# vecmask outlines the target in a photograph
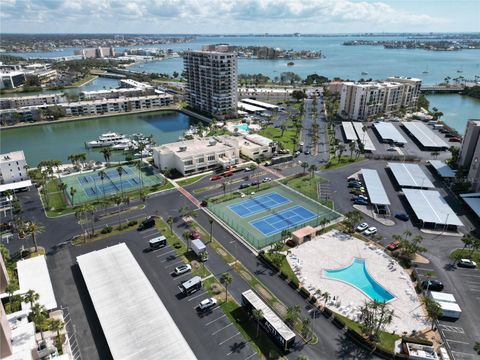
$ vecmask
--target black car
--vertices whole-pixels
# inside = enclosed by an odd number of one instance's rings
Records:
[[[149,217],[142,221],[139,225],[137,229],[139,231],[146,230],[144,229],[152,228],[155,224],[155,220],[153,217]]]
[[[429,279],[431,280],[424,280],[422,283],[422,287],[423,289],[427,289],[431,291],[442,291],[444,288],[444,286],[442,282],[438,280],[433,280]]]
[[[240,189],[244,189],[249,187],[251,185],[247,183],[244,183],[240,185],[239,188]]]
[[[397,213],[396,215],[395,213],[395,218],[396,218],[403,221],[408,221],[409,219],[409,218],[408,214],[404,213]]]
[[[348,187],[351,188],[359,188],[363,186],[361,182],[355,181],[352,181],[348,182]]]
[[[259,181],[253,181],[250,185],[250,186],[254,186],[259,185]]]

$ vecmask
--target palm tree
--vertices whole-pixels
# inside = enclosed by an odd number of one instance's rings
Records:
[[[39,294],[35,292],[36,291],[29,289],[23,296],[23,301],[29,303],[30,303],[30,307],[33,308],[34,303],[39,300]]]
[[[354,151],[355,153],[356,147],[356,143],[353,141],[349,143],[350,157],[352,160],[353,156]]]
[[[118,208],[122,203],[122,197],[116,195],[113,197],[113,201]],[[118,216],[118,224],[119,228],[121,226],[121,222],[120,211],[117,212]]]
[[[292,326],[295,324],[301,313],[301,309],[299,305],[297,304],[298,305],[289,306],[287,307],[286,320],[285,318],[286,323]]]
[[[190,244],[191,232],[189,230],[185,230],[182,235],[183,239],[187,242],[187,252],[190,248]]]
[[[70,190],[70,194],[72,202],[72,206],[74,206],[74,196],[77,191],[74,187],[71,187]]]
[[[98,173],[98,177],[99,176],[101,180],[102,186],[103,199],[105,199],[105,194],[104,181],[107,176],[106,172],[104,170],[100,170]]]
[[[210,219],[208,220],[210,225],[210,242],[212,241],[213,237],[213,226],[214,220],[212,218],[208,218]]]
[[[260,321],[263,317],[263,311],[260,309],[253,309],[252,314],[254,318],[255,319],[257,324],[256,333],[256,337],[258,337]]]
[[[326,291],[322,295],[322,297],[324,300],[323,308],[325,308],[327,304],[331,297],[330,293]]]
[[[10,281],[7,285],[6,284],[5,291],[8,295],[9,299],[10,311],[13,312],[13,308],[14,292],[18,290],[18,283],[15,281]]]
[[[220,282],[224,285],[225,289],[225,301],[227,301],[228,293],[228,286],[232,283],[233,279],[232,275],[230,273],[226,272],[221,275]]]
[[[103,155],[106,163],[109,164],[112,151],[112,149],[107,147],[108,148],[104,148],[100,151]]]
[[[308,171],[309,169],[311,179],[313,179],[315,171],[319,170],[318,169],[318,167],[314,164],[313,164],[309,166]]]
[[[284,135],[285,130],[287,129],[287,125],[284,123],[282,123],[280,127],[281,129],[281,137],[285,136]]]
[[[71,160],[72,165],[75,165],[78,159],[78,155],[74,154],[69,155],[67,158],[70,162]]]
[[[306,162],[302,162],[301,166],[303,169],[303,173],[304,175],[306,171],[309,166],[310,165]]]
[[[172,228],[174,220],[172,216],[169,216],[166,221],[170,228],[170,232],[171,234],[173,233],[173,229]]]
[[[442,316],[443,312],[443,311],[440,306],[435,300],[430,297],[424,297],[424,303],[427,311],[427,315],[428,317],[431,321],[431,328],[433,331],[434,325],[435,323],[438,318]]]
[[[39,252],[38,251],[38,247],[36,239],[36,235],[41,233],[44,231],[44,227],[39,223],[35,222],[31,221],[33,222],[29,222],[27,226],[27,232],[31,235],[32,239],[35,249],[35,253]]]
[[[140,192],[143,196],[143,178],[142,167],[143,161],[141,160],[135,164],[136,167],[139,173],[140,191]],[[142,152],[141,149],[140,152]]]
[[[57,319],[49,319],[48,326],[48,328],[52,331],[56,332],[57,338],[57,346],[61,346],[61,342],[60,331],[62,331],[64,327],[64,323],[61,320]]]
[[[427,279],[427,285],[426,292],[428,293],[430,282],[431,277],[435,274],[431,271],[427,271],[425,274],[425,276]]]
[[[43,332],[47,324],[47,314],[46,316],[47,311],[46,308],[38,303],[35,303],[32,308],[31,311],[32,319],[39,331],[40,330],[42,340],[44,340],[44,337]]]
[[[435,152],[431,152],[431,155],[435,158],[433,159],[437,159],[439,154],[441,154],[437,151],[433,151]]]
[[[118,174],[120,178],[121,193],[123,196],[123,181],[122,183],[123,168],[120,166],[119,165],[116,169]]]
[[[226,195],[227,183],[225,180],[223,183],[222,181],[222,190],[223,188],[224,197]]]

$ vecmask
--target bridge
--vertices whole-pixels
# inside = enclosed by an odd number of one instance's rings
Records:
[[[458,93],[462,92],[465,88],[465,85],[461,84],[454,84],[450,85],[422,85],[420,89],[421,92],[432,93]]]

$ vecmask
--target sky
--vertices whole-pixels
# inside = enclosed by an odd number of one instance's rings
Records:
[[[426,0],[422,1],[404,0],[363,1],[355,0],[0,0],[0,33],[124,33],[187,34],[191,33],[202,34],[295,33],[346,33],[369,32],[480,32],[480,0]]]

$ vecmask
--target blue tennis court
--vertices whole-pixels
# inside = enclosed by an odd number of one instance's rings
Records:
[[[316,214],[299,205],[297,205],[265,217],[248,222],[266,236],[269,236],[278,233],[316,218]]]
[[[239,216],[243,218],[250,216],[254,214],[278,207],[285,204],[290,202],[289,199],[275,192],[272,192],[267,194],[259,196],[253,197],[252,198],[233,205],[229,206],[229,209],[234,212]]]

